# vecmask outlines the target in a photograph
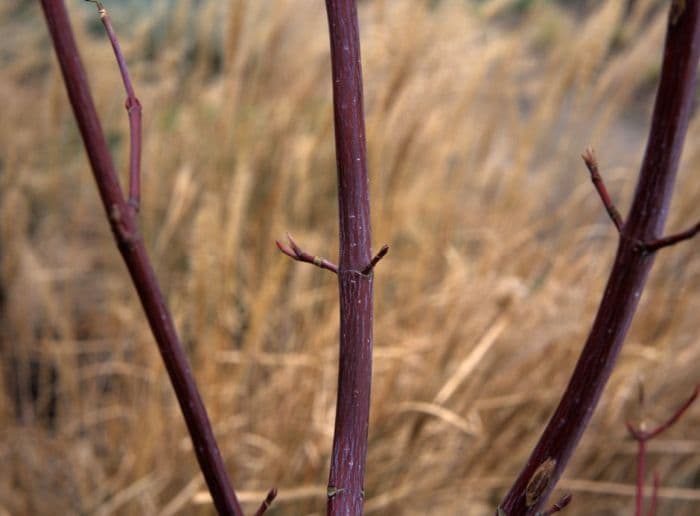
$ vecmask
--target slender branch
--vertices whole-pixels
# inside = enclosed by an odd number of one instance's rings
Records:
[[[636,486],[635,516],[643,516],[644,482],[646,467],[646,443],[659,435],[675,424],[683,415],[697,398],[700,392],[700,385],[697,385],[689,398],[685,400],[683,404],[679,406],[669,418],[651,430],[645,430],[641,427],[636,427],[629,421],[626,422],[626,426],[629,433],[638,442]],[[655,472],[655,485],[652,497],[652,502],[649,514],[654,515],[655,509],[658,487],[658,476]]]
[[[95,3],[102,22],[105,28],[116,58],[127,96],[125,106],[128,114],[130,129],[129,189],[128,205],[137,213],[140,207],[140,177],[142,130],[141,128],[142,112],[141,104],[136,96],[130,77],[127,65],[109,16],[102,3],[96,0],[87,0],[88,2]]]
[[[261,505],[256,512],[254,516],[263,516],[267,510],[271,505],[273,501],[277,495],[277,488],[271,488],[266,497],[263,501]]]
[[[548,509],[541,513],[541,516],[549,516],[556,513],[561,511],[567,506],[568,506],[572,499],[572,495],[569,493],[567,493],[562,496],[558,502]]]
[[[80,58],[63,0],[40,0],[66,88],[84,144],[103,205],[118,247],[127,267],[156,341],[190,434],[196,456],[219,514],[239,516],[243,514],[230,482],[203,403],[172,319],[137,227],[135,213],[124,198],[88,84],[87,77]]]
[[[654,516],[656,515],[658,500],[658,493],[660,485],[660,478],[658,472],[654,470],[653,477],[652,494],[649,507],[648,516]]]
[[[665,224],[695,92],[696,74],[700,49],[700,2],[675,0],[671,4],[660,79],[647,146],[630,212],[623,226],[614,263],[590,332],[563,396],[526,463],[500,505],[500,510],[509,516],[535,515],[556,484],[589,422],[611,374],[637,307],[639,299],[654,261],[654,254],[646,252],[638,243],[651,241],[661,233]],[[546,460],[556,461],[545,489],[539,494],[537,502],[527,506],[526,490],[539,466]]]
[[[695,401],[698,397],[700,393],[700,384],[694,388],[692,393],[674,412],[668,419],[651,430],[644,430],[641,428],[636,428],[628,421],[626,425],[629,432],[634,439],[638,441],[647,441],[656,437],[672,426],[679,420]]]
[[[378,252],[372,259],[368,265],[362,270],[362,274],[366,275],[371,273],[374,268],[379,261],[387,254],[389,250],[389,246],[385,243]]]
[[[287,238],[291,247],[288,247],[279,241],[275,241],[277,248],[284,254],[297,261],[309,263],[330,271],[336,274],[338,273],[338,266],[324,258],[310,254],[299,247],[293,239],[288,233]]]
[[[371,229],[368,180],[366,158],[360,43],[356,0],[326,0],[330,40],[338,188],[340,248],[338,270],[340,305],[340,341],[337,402],[332,454],[327,493],[327,511],[329,515],[361,515],[365,496],[363,487],[368,435],[372,361],[373,275],[361,273],[372,263],[371,252]]]
[[[665,237],[645,242],[642,246],[646,252],[653,252],[658,250],[692,238],[700,232],[700,221],[692,227],[684,231]]]
[[[591,179],[604,205],[608,214],[619,232],[621,233],[624,223],[620,214],[614,205],[601,176],[599,172],[597,160],[594,151],[592,147],[587,147],[582,156],[582,157],[590,173]]]
[[[639,438],[638,443],[637,463],[636,472],[636,485],[635,508],[635,516],[643,516],[644,483],[644,481],[646,474],[646,439]],[[628,431],[636,438],[633,428],[628,423]]]

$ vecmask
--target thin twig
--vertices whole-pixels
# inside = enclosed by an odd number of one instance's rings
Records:
[[[299,247],[293,239],[288,233],[287,238],[291,247],[289,247],[283,244],[279,241],[275,241],[277,248],[283,253],[293,259],[301,262],[310,263],[319,267],[330,271],[336,274],[338,273],[338,266],[324,258],[310,254]]]
[[[624,224],[620,214],[614,205],[601,176],[599,172],[597,160],[594,151],[592,147],[588,147],[581,156],[583,159],[590,173],[591,179],[604,205],[608,214],[619,232],[621,232]]]
[[[653,475],[653,479],[652,494],[650,502],[648,516],[655,516],[656,514],[658,499],[658,494],[660,483],[660,478],[658,472],[654,471]]]
[[[129,188],[128,204],[137,214],[140,207],[141,144],[142,140],[142,131],[141,127],[142,115],[141,105],[136,95],[130,77],[127,65],[110,18],[102,3],[96,0],[85,0],[91,3],[95,3],[113,49],[118,65],[126,93],[125,107],[128,114],[130,130]]]
[[[375,255],[365,269],[362,270],[362,274],[366,275],[372,272],[377,263],[387,254],[389,250],[389,246],[385,243],[376,255]]]
[[[687,400],[681,405],[675,411],[667,420],[650,431],[646,431],[635,427],[629,422],[626,423],[629,432],[635,440],[649,440],[656,437],[663,432],[675,424],[683,415],[697,398],[700,394],[700,385],[697,385]]]
[[[700,232],[700,222],[686,230],[669,236],[646,242],[643,245],[644,250],[648,252],[653,252],[658,250],[692,238]]]
[[[635,516],[643,516],[644,481],[646,470],[646,439],[640,438],[638,440],[637,464],[636,471],[636,485],[635,508]],[[627,425],[629,432],[636,438],[633,427],[632,428],[628,421]]]
[[[277,488],[271,488],[266,497],[258,509],[253,516],[263,516],[264,514],[271,505],[273,501],[277,495]]]
[[[697,385],[690,396],[683,404],[679,406],[669,418],[651,430],[645,430],[640,427],[636,427],[629,421],[626,422],[626,426],[630,434],[638,443],[637,466],[637,479],[636,503],[635,516],[643,516],[644,481],[646,465],[646,443],[659,435],[675,424],[683,415],[697,398],[700,393],[700,385]],[[658,477],[655,473],[655,486],[653,490],[651,508],[649,514],[653,515],[655,512],[656,501],[658,489]]]
[[[557,513],[563,510],[567,506],[568,506],[572,499],[572,493],[565,493],[560,499],[560,500],[551,507],[540,514],[540,516],[549,516],[553,514]]]

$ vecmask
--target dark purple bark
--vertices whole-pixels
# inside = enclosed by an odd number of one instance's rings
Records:
[[[500,505],[500,513],[510,516],[537,514],[558,480],[589,421],[610,375],[637,307],[640,296],[653,262],[654,252],[666,219],[695,91],[696,71],[700,46],[700,1],[677,1],[672,4],[665,46],[660,85],[657,94],[649,138],[634,198],[627,221],[622,228],[616,257],[604,294],[588,338],[563,397],[522,471]],[[526,494],[537,469],[549,461],[554,461],[555,465],[535,501],[528,504]]]
[[[358,19],[355,0],[326,0],[330,34],[339,206],[339,222],[340,248],[338,270],[340,301],[340,347],[338,393],[334,437],[328,488],[328,515],[358,515],[362,513],[364,493],[363,488],[368,429],[371,379],[373,303],[373,272],[363,273],[371,262],[371,233],[363,106],[363,98]]]
[[[91,95],[86,75],[79,56],[63,0],[41,0],[42,6],[61,69],[69,98],[80,130],[99,192],[116,241],[128,269],[155,338],[174,389],[193,442],[194,450],[218,511],[222,515],[243,515],[242,511],[232,488],[203,403],[198,391],[190,368],[159,286],[136,224],[135,209],[127,204],[122,192]]]

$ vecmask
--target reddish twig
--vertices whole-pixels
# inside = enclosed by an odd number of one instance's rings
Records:
[[[684,231],[669,236],[647,241],[642,245],[644,250],[648,252],[653,252],[658,250],[692,238],[700,232],[700,222],[692,227]]]
[[[540,514],[540,516],[549,516],[553,514],[557,513],[563,510],[567,506],[568,506],[572,499],[572,495],[569,493],[565,493],[560,499],[560,500],[551,507]]]
[[[287,238],[291,247],[288,247],[279,241],[275,241],[277,247],[280,251],[294,260],[312,264],[337,274],[338,272],[338,266],[324,258],[318,256],[312,255],[300,248],[289,234],[287,234]]]
[[[389,250],[389,246],[385,243],[378,252],[372,259],[368,265],[362,270],[362,274],[366,275],[371,273],[374,268],[379,261],[387,254]]]
[[[684,403],[678,407],[674,413],[664,422],[653,429],[649,431],[643,430],[639,428],[635,428],[630,422],[625,423],[630,433],[635,440],[645,440],[647,441],[656,437],[675,424],[684,414],[694,402],[700,394],[700,384],[694,388],[692,393]]]
[[[128,114],[130,129],[129,189],[128,205],[137,213],[140,207],[140,174],[142,133],[141,129],[142,109],[133,87],[125,60],[110,18],[102,3],[96,0],[87,0],[88,2],[95,3],[112,46],[116,58],[127,96],[125,106]]]
[[[61,70],[68,95],[84,144],[103,205],[118,247],[127,267],[158,346],[192,440],[195,453],[219,514],[239,516],[243,514],[230,482],[203,403],[187,359],[136,224],[135,210],[128,205],[119,183],[92,97],[63,0],[40,0]]]
[[[626,426],[629,433],[638,443],[636,486],[636,504],[635,516],[643,516],[644,481],[646,469],[646,443],[659,435],[675,424],[683,415],[697,398],[700,392],[700,385],[697,385],[690,397],[681,405],[675,411],[668,419],[651,430],[645,430],[641,427],[636,427],[629,421],[626,422]],[[658,477],[655,473],[655,485],[652,497],[652,502],[649,514],[654,515],[658,488]]]
[[[263,516],[267,510],[271,505],[273,501],[277,495],[277,488],[271,488],[266,497],[263,501],[261,505],[256,512],[254,516]]]
[[[652,493],[649,507],[648,516],[654,516],[656,515],[658,499],[658,494],[660,483],[660,478],[658,472],[654,470],[653,474],[653,478]]]
[[[602,178],[599,172],[597,160],[594,151],[592,147],[587,147],[582,156],[582,157],[590,173],[591,179],[601,199],[608,214],[619,232],[621,233],[624,223],[620,214],[614,205],[609,194]]]
[[[664,228],[695,92],[696,76],[700,46],[700,2],[674,0],[671,5],[660,78],[648,141],[632,205],[621,231],[616,257],[593,324],[568,385],[558,405],[526,463],[499,506],[508,516],[535,515],[563,472],[594,411],[611,374],[629,328],[656,254],[647,252],[639,242],[652,242]],[[549,458],[556,462],[546,487],[535,504],[528,506],[526,496],[527,487],[540,465]]]

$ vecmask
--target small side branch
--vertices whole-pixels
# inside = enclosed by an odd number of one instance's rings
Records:
[[[700,233],[700,222],[686,230],[673,235],[643,243],[644,250],[648,252],[654,252],[665,247],[668,247],[680,242],[690,239]]]
[[[140,203],[140,176],[142,131],[141,127],[142,109],[133,87],[125,60],[110,18],[102,3],[96,0],[86,0],[95,4],[114,51],[126,93],[125,107],[128,114],[130,130],[129,188],[127,204],[138,214]]]
[[[319,267],[330,271],[336,274],[338,273],[338,269],[337,265],[322,257],[312,255],[300,248],[289,234],[286,235],[289,242],[289,247],[283,244],[279,241],[275,241],[277,247],[280,251],[294,260],[313,264]]]
[[[271,505],[273,501],[277,495],[277,488],[271,488],[266,497],[263,501],[261,505],[256,512],[254,516],[263,516],[267,510]]]
[[[700,385],[697,385],[687,400],[677,408],[675,412],[664,422],[651,430],[642,430],[644,429],[634,427],[630,421],[626,423],[627,428],[633,438],[638,441],[647,441],[656,437],[665,431],[676,423],[690,407],[700,394]]]
[[[560,500],[551,507],[543,512],[542,512],[540,516],[549,516],[553,514],[557,513],[563,510],[567,506],[568,506],[572,499],[572,495],[569,493],[567,493],[561,497]]]
[[[636,505],[635,516],[642,516],[644,492],[644,481],[646,466],[646,445],[648,441],[658,436],[676,423],[683,415],[697,398],[700,393],[700,385],[697,385],[690,397],[681,405],[676,410],[668,419],[656,427],[650,430],[646,430],[641,426],[636,428],[629,420],[626,424],[629,433],[638,442],[637,471]],[[648,515],[653,516],[656,510],[657,496],[659,481],[658,475],[654,473],[654,486]]]
[[[591,179],[601,199],[608,214],[619,232],[621,232],[624,224],[620,214],[614,205],[609,194],[602,178],[599,172],[597,160],[594,152],[592,148],[588,146],[582,155],[582,157],[590,173]]]
[[[370,274],[378,262],[387,254],[389,250],[389,246],[386,244],[384,244],[376,255],[372,259],[368,265],[362,270],[362,274],[366,275]]]

